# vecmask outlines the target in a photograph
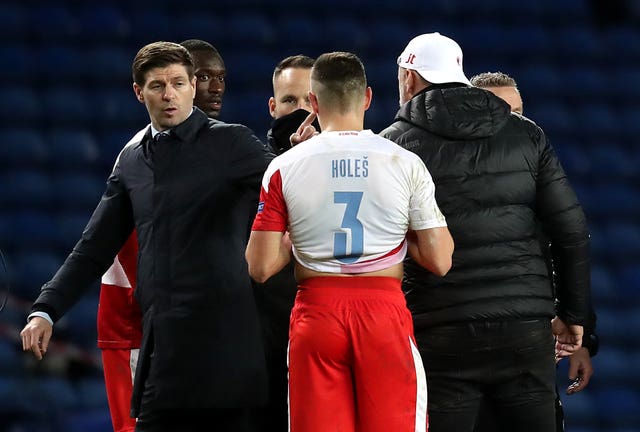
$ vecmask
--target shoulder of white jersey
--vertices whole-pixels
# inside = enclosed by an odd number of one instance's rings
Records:
[[[149,124],[134,134],[134,136],[127,142],[123,148],[119,153],[115,161],[114,166],[118,164],[120,158],[123,152],[129,148],[138,144],[142,141],[142,139],[149,128],[151,124]]]

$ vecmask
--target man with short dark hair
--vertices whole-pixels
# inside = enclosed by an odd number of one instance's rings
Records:
[[[196,81],[192,58],[187,49],[172,42],[154,42],[141,48],[134,59],[132,68],[135,96],[147,109],[152,124],[123,149],[108,180],[106,190],[76,246],[53,278],[43,286],[21,335],[24,350],[31,350],[39,360],[46,352],[52,332],[52,326],[108,267],[135,227],[139,248],[135,295],[143,314],[142,344],[136,372],[132,400],[132,415],[137,417],[136,432],[200,431],[203,424],[213,424],[221,430],[252,431],[250,413],[266,399],[266,376],[259,324],[244,255],[248,232],[250,209],[256,205],[261,175],[273,156],[248,127],[213,121],[193,105]]]
[[[136,365],[142,338],[142,315],[138,304],[133,295],[136,284],[136,274],[138,250],[137,238],[134,231],[116,257],[113,264],[102,277],[97,318],[98,346],[101,350],[105,383],[111,419],[115,432],[132,432],[135,427],[135,419],[130,416],[131,397]],[[217,118],[222,107],[222,99],[225,89],[226,70],[221,56],[215,47],[205,41],[197,39],[190,39],[180,43],[192,54],[196,79],[196,95],[193,103],[211,118]],[[137,133],[143,136],[146,127]],[[136,135],[132,140],[140,140]]]
[[[309,100],[323,131],[274,159],[263,177],[260,203],[246,252],[250,275],[261,283],[280,271],[295,255],[295,272],[299,287],[290,321],[289,344],[289,423],[291,432],[359,431],[366,432],[414,432],[426,430],[426,384],[421,362],[412,335],[411,319],[401,289],[402,261],[407,252],[430,271],[442,276],[449,270],[453,243],[434,198],[434,190],[427,170],[417,156],[363,128],[365,111],[371,102],[371,88],[367,86],[364,67],[358,57],[351,53],[336,52],[320,55],[312,67]]]

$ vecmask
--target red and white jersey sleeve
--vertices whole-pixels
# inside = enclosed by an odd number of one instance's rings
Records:
[[[133,295],[136,283],[136,276],[138,247],[136,234],[133,232],[114,260],[113,264],[102,277],[97,319],[98,347],[103,349],[107,348],[118,349],[131,349],[140,347],[142,335],[142,316],[140,308]]]
[[[293,148],[273,160],[264,175],[258,212],[252,229],[258,231],[289,231],[293,245],[294,256],[300,264],[315,271],[338,273],[359,273],[380,270],[402,261],[406,253],[405,235],[408,229],[417,230],[446,226],[446,222],[435,200],[435,188],[430,174],[420,158],[390,141],[367,130],[356,132],[324,132]]]

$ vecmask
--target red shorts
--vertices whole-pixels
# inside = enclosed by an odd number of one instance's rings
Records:
[[[133,380],[139,349],[102,349],[103,370],[108,401],[114,432],[133,432],[135,428],[136,420],[130,416],[131,398],[132,394]]]
[[[319,277],[305,280],[300,284],[290,319],[289,374],[289,416],[291,432],[361,431],[374,432],[427,431],[427,397],[426,376],[413,334],[412,318],[406,304],[399,279],[385,277]]]

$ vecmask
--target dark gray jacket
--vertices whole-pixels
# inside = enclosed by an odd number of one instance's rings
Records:
[[[401,107],[392,125],[380,134],[416,153],[423,159],[435,182],[437,202],[445,216],[455,244],[452,269],[443,279],[433,275],[408,258],[405,264],[405,280],[403,284],[409,306],[414,316],[416,330],[445,323],[484,320],[551,318],[555,313],[552,283],[541,247],[538,229],[542,228],[552,245],[551,253],[557,278],[558,315],[568,323],[584,324],[587,316],[590,289],[589,236],[584,214],[559,162],[541,129],[525,117],[510,113],[509,105],[489,92],[471,86],[430,86]]]
[[[196,108],[187,120],[172,129],[169,138],[157,144],[152,156],[150,130],[140,140],[132,142],[123,149],[107,183],[107,189],[84,231],[81,239],[52,280],[46,283],[34,305],[34,310],[44,310],[58,320],[107,268],[135,226],[139,245],[136,296],[143,313],[143,339],[134,387],[133,414],[137,415],[144,381],[148,380],[156,388],[155,408],[241,407],[262,404],[266,395],[266,377],[259,323],[244,254],[252,215],[256,212],[262,175],[273,156],[246,126],[227,124],[210,119]]]

